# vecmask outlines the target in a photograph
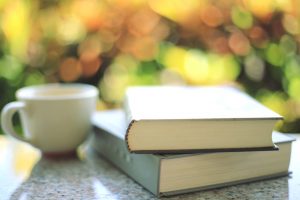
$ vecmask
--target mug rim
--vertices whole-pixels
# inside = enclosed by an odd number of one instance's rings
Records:
[[[94,86],[88,84],[76,83],[49,83],[47,84],[37,85],[25,87],[18,89],[16,93],[16,97],[19,99],[30,100],[61,100],[78,99],[96,97],[99,93],[98,89]],[[78,92],[71,94],[49,95],[44,95],[46,96],[36,94],[38,91],[54,89],[69,89],[71,88],[78,89]]]

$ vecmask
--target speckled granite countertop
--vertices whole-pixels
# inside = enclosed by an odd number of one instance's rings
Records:
[[[29,200],[34,199],[111,199],[115,200],[124,199],[157,199],[154,196],[114,167],[109,163],[102,159],[87,147],[82,148],[78,153],[78,157],[59,159],[54,160],[41,157],[39,152],[30,146],[1,135],[0,140],[0,200],[13,199]],[[300,199],[300,134],[296,134],[297,140],[293,145],[293,150],[290,168],[293,172],[291,176],[264,181],[212,190],[170,197],[165,198],[169,200],[178,199],[259,199]]]

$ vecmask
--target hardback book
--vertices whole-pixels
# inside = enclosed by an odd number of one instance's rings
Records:
[[[183,153],[211,151],[258,150],[269,150],[274,149],[274,145],[272,141],[272,131],[276,122],[282,118],[281,116],[266,107],[245,93],[235,88],[227,86],[207,86],[203,87],[181,86],[144,86],[128,88],[125,95],[124,104],[128,126],[125,137],[127,142],[129,151],[139,153],[168,153],[181,151]]]
[[[157,196],[166,196],[221,187],[254,181],[283,176],[288,174],[288,170],[291,152],[291,138],[283,134],[276,132],[273,133],[273,140],[279,147],[279,151],[260,151],[238,152],[219,152],[186,154],[135,154],[129,152],[123,134],[127,127],[124,122],[124,115],[122,111],[117,110],[112,111],[98,112],[93,118],[94,128],[94,132],[92,140],[92,146],[99,154],[144,187]]]

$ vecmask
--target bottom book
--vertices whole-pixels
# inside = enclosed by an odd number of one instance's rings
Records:
[[[158,196],[166,196],[196,191],[222,187],[232,185],[282,176],[287,175],[289,166],[291,151],[291,146],[293,139],[283,134],[277,132],[273,132],[273,141],[280,149],[276,151],[229,152],[188,154],[158,155],[160,154],[135,154],[129,153],[124,139],[124,132],[126,131],[125,116],[122,110],[107,111],[99,112],[93,117],[94,132],[93,137],[93,147],[97,152],[140,184],[154,194]]]

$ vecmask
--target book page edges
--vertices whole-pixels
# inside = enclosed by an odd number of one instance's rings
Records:
[[[159,193],[158,196],[162,197],[163,196],[170,196],[175,195],[192,192],[201,191],[212,189],[214,189],[226,187],[240,184],[245,183],[254,182],[264,180],[277,178],[286,176],[292,173],[290,172],[286,171],[288,172],[283,172],[269,175],[265,176],[262,176],[248,179],[230,182],[213,185],[206,186],[187,189],[174,191],[168,192]]]
[[[126,130],[125,139],[125,143],[126,141],[127,148],[129,152],[135,152],[133,151],[132,151],[130,147],[129,140],[130,131],[133,125],[136,121],[137,120],[131,120],[131,121],[128,126]]]

